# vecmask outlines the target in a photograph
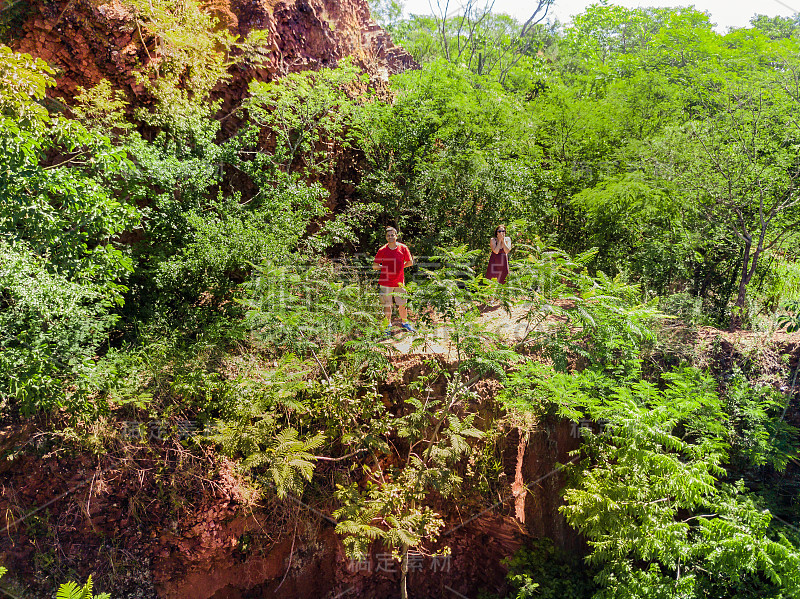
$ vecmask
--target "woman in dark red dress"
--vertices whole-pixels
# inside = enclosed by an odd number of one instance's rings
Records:
[[[486,271],[485,278],[490,279],[496,279],[500,285],[504,283],[509,271],[508,262],[508,254],[511,248],[511,239],[505,236],[506,231],[505,226],[501,225],[496,228],[495,235],[490,241],[491,252],[488,266]]]

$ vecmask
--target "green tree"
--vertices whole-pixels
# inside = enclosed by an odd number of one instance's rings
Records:
[[[565,42],[570,52],[570,59],[579,58],[587,64],[593,66],[599,76],[617,75],[625,73],[624,66],[629,57],[638,53],[649,43],[662,28],[672,12],[670,9],[650,9],[640,8],[630,9],[620,6],[595,4],[574,18],[572,24],[565,32]]]
[[[131,270],[131,259],[115,242],[121,232],[138,222],[138,209],[118,200],[114,191],[129,164],[124,149],[112,146],[107,138],[96,137],[73,121],[54,119],[45,129],[38,127],[26,128],[16,125],[6,128],[0,136],[3,151],[0,164],[0,229],[9,241],[23,241],[38,255],[49,259],[52,268],[76,280],[84,280],[105,286],[109,294],[119,302],[123,290],[119,278]],[[50,163],[53,153],[57,158]]]
[[[534,129],[516,98],[504,92],[498,84],[473,74],[465,68],[440,61],[426,65],[422,70],[407,72],[393,79],[397,95],[392,105],[375,105],[370,112],[362,143],[370,166],[361,183],[362,200],[384,206],[379,223],[396,225],[406,236],[417,238],[417,253],[433,251],[433,247],[468,242],[474,247],[490,237],[496,223],[524,217],[534,221],[549,207],[539,199],[540,176],[535,167]]]
[[[133,128],[133,124],[128,121],[126,114],[129,104],[122,90],[114,90],[107,79],[103,79],[100,83],[88,90],[79,86],[79,92],[75,99],[76,103],[71,109],[76,119],[82,123],[90,131],[101,136],[106,136],[113,139],[115,134],[124,132]]]
[[[459,417],[455,409],[470,396],[468,383],[459,376],[450,380],[447,396],[442,400],[434,399],[429,391],[420,393],[427,381],[423,379],[414,385],[420,396],[408,399],[409,413],[394,422],[398,435],[408,443],[408,450],[401,458],[402,466],[385,470],[379,466],[370,476],[365,490],[360,490],[357,484],[339,487],[335,495],[342,504],[333,514],[339,521],[336,532],[345,535],[344,544],[350,556],[363,556],[375,540],[391,549],[401,565],[400,597],[407,599],[408,553],[413,549],[421,553],[426,551],[425,546],[436,542],[444,525],[442,517],[424,501],[432,491],[443,497],[452,497],[463,480],[455,471],[455,465],[472,451],[468,438],[479,439],[484,433],[472,426],[475,414]]]
[[[136,11],[136,26],[139,39],[148,55],[148,61],[139,73],[139,77],[162,103],[167,96],[173,97],[177,94],[185,99],[205,102],[214,87],[231,79],[231,67],[238,65],[253,67],[260,67],[266,58],[269,34],[267,30],[252,29],[245,39],[240,39],[223,26],[196,0],[126,0]],[[176,106],[164,105],[165,115]],[[148,49],[152,44],[153,54]]]
[[[92,359],[116,320],[115,312],[122,305],[126,279],[133,267],[130,257],[119,241],[119,234],[138,223],[139,211],[132,205],[117,198],[123,173],[130,166],[125,152],[107,138],[93,134],[77,122],[49,115],[38,103],[51,81],[48,66],[0,47],[0,76],[9,81],[0,94],[2,126],[0,132],[0,248],[3,258],[0,270],[0,319],[3,323],[0,392],[7,407],[9,400],[17,402],[15,408],[27,414],[69,404],[76,418],[89,408],[86,399],[86,378],[93,367]]]
[[[798,29],[798,18],[776,16],[771,18],[762,14],[758,14],[750,19],[750,24],[752,28],[764,32],[771,40],[782,39],[787,39],[792,37]]]
[[[3,128],[15,126],[14,120],[29,124],[47,122],[47,111],[37,102],[44,98],[47,87],[54,85],[52,76],[56,72],[42,60],[26,54],[14,52],[5,45],[0,45],[0,112],[3,118]]]
[[[435,34],[439,47],[439,56],[454,64],[462,64],[478,75],[485,75],[504,84],[510,73],[524,57],[532,55],[541,48],[546,36],[545,30],[539,25],[546,17],[553,0],[540,0],[534,4],[529,17],[521,24],[506,15],[497,15],[492,12],[494,1],[468,0],[457,8],[449,1],[436,0],[430,4],[433,11],[432,20],[422,21],[435,27]]]
[[[293,73],[273,82],[266,83],[255,81],[250,84],[250,97],[245,105],[249,119],[264,131],[274,135],[276,143],[270,160],[287,172],[298,170],[308,177],[331,170],[333,154],[324,144],[338,143],[341,147],[348,147],[353,141],[357,125],[358,103],[350,97],[356,85],[365,83],[365,79],[350,59],[344,59],[337,68]]]
[[[620,381],[592,369],[574,374],[554,374],[548,367],[534,364],[514,375],[504,394],[515,409],[544,409],[551,400],[558,415],[585,423],[582,427],[581,463],[572,468],[574,477],[565,490],[566,505],[561,508],[569,523],[586,536],[592,551],[586,560],[599,570],[594,579],[601,587],[594,597],[610,598],[730,596],[745,597],[770,596],[797,597],[799,552],[771,522],[771,515],[760,507],[757,498],[746,493],[742,482],[722,482],[729,448],[723,406],[711,377],[689,367],[664,374],[659,385],[641,379],[641,372],[635,365]]]
[[[800,197],[797,192],[796,183],[800,170],[795,149],[800,132],[794,113],[795,101],[776,86],[766,89],[733,86],[709,97],[703,105],[704,112],[710,112],[706,118],[695,118],[669,136],[662,148],[664,159],[691,200],[697,202],[701,212],[708,221],[729,231],[729,243],[738,245],[741,251],[736,297],[731,323],[732,329],[741,326],[745,311],[747,290],[763,255],[796,230],[800,219]]]
[[[404,7],[404,2],[396,0],[370,0],[369,3],[371,16],[379,25],[393,36],[402,18]]]

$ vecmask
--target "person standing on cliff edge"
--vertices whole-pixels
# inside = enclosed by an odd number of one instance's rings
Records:
[[[407,312],[404,282],[404,269],[413,265],[413,259],[407,246],[397,241],[398,231],[393,227],[387,227],[385,232],[387,243],[378,250],[373,263],[373,270],[381,270],[379,282],[380,288],[379,294],[385,317],[385,334],[391,334],[392,302],[396,303],[401,321],[401,327],[407,331],[414,333],[417,331],[407,322]]]

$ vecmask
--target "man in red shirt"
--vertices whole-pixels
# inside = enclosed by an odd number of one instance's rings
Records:
[[[407,246],[397,242],[397,230],[392,227],[386,227],[386,234],[387,244],[381,247],[374,258],[373,270],[381,270],[379,282],[380,288],[380,300],[384,310],[387,332],[391,333],[392,300],[397,304],[402,328],[412,333],[417,331],[407,322],[407,313],[404,283],[404,268],[413,266],[413,259]]]

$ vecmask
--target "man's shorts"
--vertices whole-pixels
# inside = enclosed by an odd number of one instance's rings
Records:
[[[392,297],[394,301],[398,306],[402,306],[406,305],[407,299],[405,295],[406,291],[404,287],[400,286],[396,287],[389,287],[381,285],[379,293],[380,300],[382,307],[390,307],[392,304]]]

